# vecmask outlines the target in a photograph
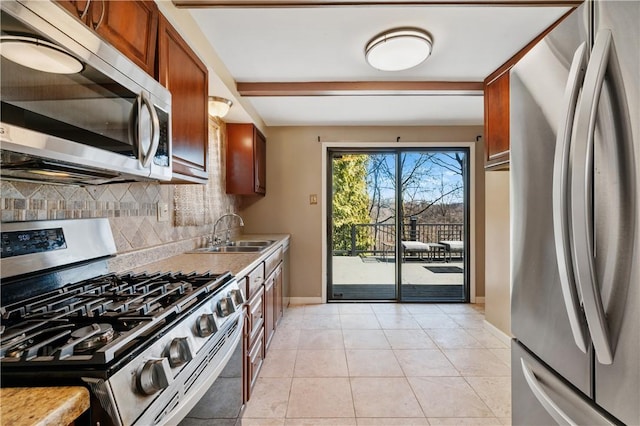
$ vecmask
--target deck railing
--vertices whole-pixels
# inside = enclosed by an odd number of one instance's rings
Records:
[[[389,246],[395,245],[396,235],[396,226],[392,224],[373,223],[375,224],[349,224],[335,229],[336,235],[349,232],[350,238],[350,247],[338,249],[334,247],[333,254],[338,255],[355,256],[361,254],[368,254],[375,255],[389,252]],[[417,241],[427,243],[436,243],[441,240],[449,240],[462,239],[464,227],[463,224],[438,223],[434,224],[422,224],[412,220],[408,223],[403,224],[402,233],[402,241]],[[371,243],[368,248],[357,248],[357,241],[362,240],[362,236],[367,236]]]

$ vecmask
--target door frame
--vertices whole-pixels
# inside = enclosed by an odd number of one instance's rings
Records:
[[[327,163],[329,156],[329,149],[384,149],[413,148],[417,149],[424,148],[434,149],[439,148],[469,148],[469,175],[468,179],[469,219],[468,229],[469,237],[469,303],[484,302],[484,298],[476,298],[476,214],[476,192],[475,188],[476,176],[476,141],[467,142],[392,142],[386,143],[382,142],[322,142],[322,171],[321,205],[325,207],[321,228],[322,251],[321,256],[322,266],[322,288],[321,299],[322,303],[327,303],[328,265],[328,218],[326,213],[327,199],[328,170]]]

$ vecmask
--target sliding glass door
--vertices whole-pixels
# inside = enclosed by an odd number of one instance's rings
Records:
[[[328,204],[328,300],[394,300],[424,302],[435,301],[468,301],[468,178],[468,151],[464,149],[397,149],[393,150],[329,150],[327,168],[329,185]]]
[[[329,173],[331,184],[329,215],[330,242],[329,269],[330,273],[329,300],[396,300],[398,296],[397,290],[396,243],[396,193],[395,188],[396,162],[394,153],[378,152],[338,152],[331,152]]]
[[[467,236],[467,163],[468,153],[463,150],[430,150],[426,151],[404,151],[398,154],[400,165],[400,200],[402,224],[399,249],[401,254],[400,271],[401,283],[399,292],[400,300],[420,302],[453,301],[460,302],[467,301],[466,270],[465,251]]]

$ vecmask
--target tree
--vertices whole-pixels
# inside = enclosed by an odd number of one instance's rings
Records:
[[[463,152],[429,152],[407,151],[399,154],[399,166],[402,171],[400,178],[400,187],[403,201],[400,207],[400,214],[407,222],[411,216],[421,218],[423,223],[430,222],[426,218],[435,216],[430,209],[436,207],[440,217],[439,222],[460,223],[461,219],[458,213],[463,193],[463,182],[464,156]],[[368,170],[367,181],[371,198],[369,209],[372,223],[395,223],[396,208],[393,200],[396,188],[396,173],[395,156],[391,154],[372,154]]]
[[[366,224],[370,223],[369,208],[369,197],[366,182],[368,155],[349,154],[334,157],[333,163],[333,250],[352,250],[351,227],[355,224]],[[356,250],[368,250],[373,240],[367,227],[357,227],[356,238]]]

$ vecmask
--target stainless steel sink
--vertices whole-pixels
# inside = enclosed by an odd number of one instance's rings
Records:
[[[271,245],[276,241],[272,240],[237,240],[239,241],[235,241],[234,245],[236,246],[243,247],[249,246],[262,247],[266,247]]]
[[[212,247],[204,247],[196,249],[188,253],[254,253],[259,252],[265,249],[267,247],[249,246],[216,246]]]
[[[264,250],[273,244],[276,240],[239,240],[230,242],[228,245],[204,247],[188,252],[191,253],[257,253]]]

